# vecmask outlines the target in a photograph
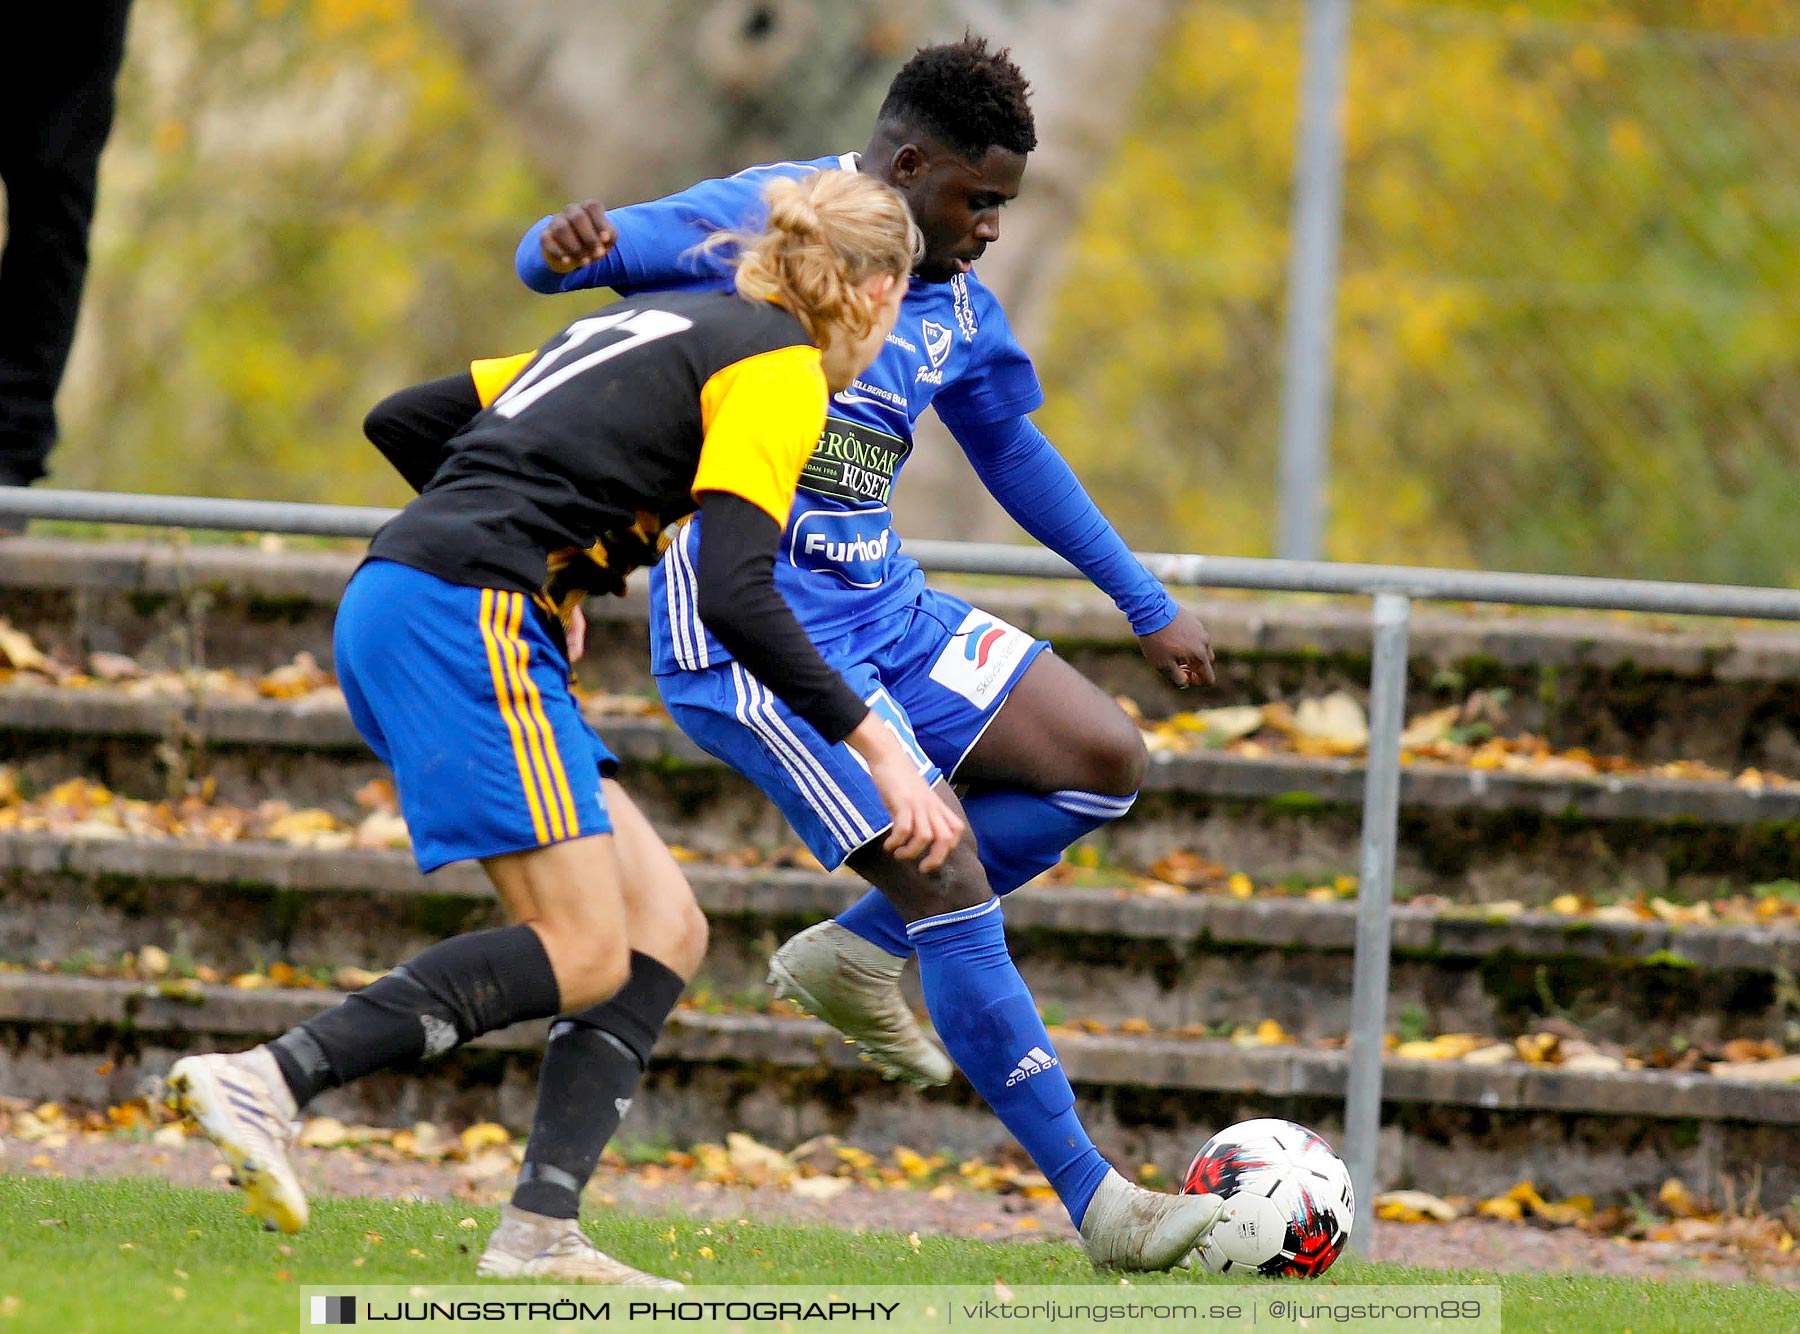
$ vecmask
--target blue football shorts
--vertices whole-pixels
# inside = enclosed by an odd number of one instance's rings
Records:
[[[341,599],[334,632],[335,669],[357,730],[394,774],[419,869],[427,873],[453,861],[480,859],[612,831],[599,780],[617,769],[617,760],[585,720],[570,692],[568,658],[548,633],[546,614],[520,592],[461,586],[393,561],[373,560],[358,568]]]
[[[911,604],[816,646],[902,742],[927,782],[954,775],[1026,668],[1049,645],[951,595],[927,588]],[[694,742],[752,781],[780,807],[799,836],[824,865],[834,869],[852,852],[884,835],[891,823],[862,759],[846,743],[830,744],[734,660],[706,668],[658,675],[658,688],[673,719]]]

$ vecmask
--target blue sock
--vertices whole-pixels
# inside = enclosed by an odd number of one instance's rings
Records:
[[[1064,850],[1088,832],[1127,813],[1136,795],[1121,797],[1070,790],[1041,794],[1008,787],[975,790],[964,798],[963,807],[977,842],[978,856],[996,893],[1006,894],[1058,863]],[[904,920],[879,891],[871,891],[835,919],[842,927],[901,958],[913,953]]]
[[[835,919],[839,925],[897,957],[906,958],[912,954],[913,946],[906,933],[906,922],[880,891],[871,889],[862,898],[839,914]]]
[[[937,1032],[954,1061],[1053,1186],[1077,1227],[1109,1166],[1087,1134],[1075,1110],[1075,1098],[1031,995],[1008,953],[997,896],[977,907],[919,920],[907,928],[919,955],[924,997]]]
[[[962,804],[977,843],[978,856],[996,893],[1006,894],[1057,864],[1065,850],[1083,836],[1128,812],[1136,798],[1136,793],[1121,797],[1074,790],[1038,793],[1013,788],[977,788],[965,797]]]

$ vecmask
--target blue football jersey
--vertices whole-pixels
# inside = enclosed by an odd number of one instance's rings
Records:
[[[942,283],[913,282],[883,353],[853,386],[832,398],[821,442],[803,472],[776,563],[776,585],[810,635],[818,641],[885,614],[915,597],[924,579],[916,563],[904,555],[891,526],[891,491],[913,447],[913,424],[929,405],[953,428],[1001,421],[1031,413],[1042,403],[1042,391],[1031,361],[1018,344],[996,297],[969,273]],[[773,177],[856,166],[856,154],[763,165],[658,200],[609,211],[618,231],[618,245],[608,259],[562,280],[564,290],[605,283],[624,294],[730,284],[730,270],[716,254],[696,249],[716,229],[760,230],[765,214],[761,193]],[[701,516],[693,517],[652,574],[652,647],[655,672],[700,668],[730,660],[698,621],[695,561]]]

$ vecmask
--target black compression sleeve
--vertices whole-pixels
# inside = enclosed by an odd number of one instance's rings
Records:
[[[366,415],[363,432],[416,491],[422,491],[445,459],[447,442],[482,410],[471,374],[466,371],[400,390],[381,401]]]
[[[829,742],[842,741],[867,715],[868,707],[824,661],[775,587],[772,568],[780,537],[780,525],[759,507],[731,493],[712,491],[702,495],[703,524],[697,565],[698,607],[701,622],[740,663]]]

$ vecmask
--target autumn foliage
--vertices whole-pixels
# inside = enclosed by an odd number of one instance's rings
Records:
[[[1329,555],[1335,558],[1784,584],[1800,574],[1800,531],[1789,521],[1800,490],[1800,166],[1790,130],[1800,112],[1800,10],[1782,0],[1554,0],[1508,4],[1357,3],[1349,62]],[[1053,389],[1041,421],[1143,547],[1257,555],[1272,545],[1284,306],[1300,51],[1298,4],[1193,3],[1143,93],[1136,128],[1101,180],[1076,237],[1044,370]]]

